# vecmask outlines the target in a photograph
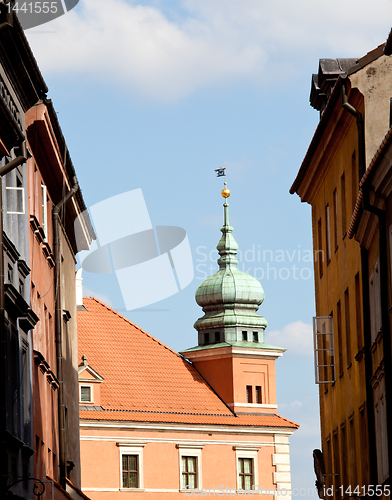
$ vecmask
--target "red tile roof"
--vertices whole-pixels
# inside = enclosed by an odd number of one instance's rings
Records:
[[[80,410],[80,418],[84,420],[101,420],[139,422],[200,424],[209,425],[242,426],[257,426],[298,428],[300,425],[293,422],[278,415],[270,414],[246,414],[216,415],[174,414],[159,412],[155,413],[118,411]]]
[[[79,360],[86,354],[88,364],[105,379],[100,385],[102,411],[92,410],[82,410],[79,415],[81,419],[162,422],[214,423],[223,424],[229,420],[234,423],[227,425],[252,425],[298,427],[294,423],[278,416],[248,415],[235,416],[192,365],[176,352],[172,350],[123,316],[97,299],[93,298],[84,298],[85,311],[78,311],[78,344]]]

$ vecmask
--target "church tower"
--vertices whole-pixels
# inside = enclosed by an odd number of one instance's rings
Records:
[[[225,403],[236,413],[276,413],[277,406],[276,397],[275,360],[282,355],[285,349],[266,344],[264,334],[268,322],[256,312],[264,300],[264,292],[259,280],[237,269],[238,261],[236,257],[238,246],[232,234],[233,229],[229,224],[229,205],[226,199],[231,195],[225,184],[222,194],[225,200],[224,207],[224,224],[221,229],[222,235],[217,245],[219,270],[204,280],[196,291],[196,301],[202,308],[205,315],[196,321],[194,326],[198,333],[198,346],[185,350],[181,354],[190,361]]]

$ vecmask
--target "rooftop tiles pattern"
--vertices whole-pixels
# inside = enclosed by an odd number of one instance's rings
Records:
[[[101,405],[104,409],[117,410],[157,411],[202,414],[212,414],[231,415],[231,412],[192,365],[176,352],[169,348],[136,325],[97,299],[93,298],[84,298],[85,311],[78,311],[78,346],[79,358],[86,354],[88,364],[104,377],[104,382],[100,385],[101,395]]]
[[[275,414],[251,414],[211,415],[177,414],[159,412],[153,413],[144,412],[114,411],[90,411],[82,410],[79,412],[81,420],[116,421],[163,423],[185,424],[212,425],[266,427],[274,427],[299,428],[298,424]]]
[[[78,310],[78,349],[80,361],[85,354],[88,364],[105,379],[100,385],[101,395],[101,406],[90,407],[88,411],[84,405],[79,412],[81,420],[92,420],[202,424],[217,425],[285,427],[298,428],[297,424],[278,415],[268,414],[234,414],[216,394],[191,363],[123,316],[96,298],[83,298],[85,310]]]

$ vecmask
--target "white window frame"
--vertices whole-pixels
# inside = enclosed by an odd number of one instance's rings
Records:
[[[24,187],[11,187],[7,186],[6,189],[6,191],[21,191],[22,193],[22,211],[9,211],[7,206],[7,214],[17,214],[24,215],[25,213],[25,202]]]
[[[143,463],[143,449],[146,445],[146,443],[138,443],[132,444],[126,443],[128,444],[117,443],[120,452],[119,455],[119,491],[144,491]],[[136,455],[138,458],[137,462],[138,464],[138,486],[135,488],[123,488],[122,484],[122,459],[123,455]]]
[[[42,184],[41,183],[42,204],[41,206],[42,210],[41,215],[42,213],[42,218],[41,225],[44,231],[45,236],[43,241],[47,242],[48,233],[47,220],[47,189],[46,185]]]
[[[391,272],[390,273],[391,282],[390,285],[392,290],[392,223],[389,227],[389,250],[390,264],[390,268]]]
[[[180,492],[194,491],[202,489],[202,450],[204,447],[204,445],[194,444],[177,444],[177,448],[179,449],[179,488]],[[196,488],[194,489],[182,488],[182,458],[183,456],[196,458]]]
[[[330,235],[331,235],[330,230],[330,217],[329,204],[327,204],[325,208],[326,228],[326,244],[327,262],[328,265],[331,260],[332,256],[331,238]]]
[[[335,375],[336,371],[335,360],[334,337],[333,320],[333,316],[315,316],[313,319],[313,337],[314,355],[315,377],[315,384],[326,384],[335,382]],[[332,376],[330,380],[324,380],[324,368],[332,368]],[[325,364],[320,364],[320,357],[322,362]],[[325,353],[321,357],[320,353]]]
[[[90,403],[88,404],[94,403],[94,393],[93,384],[84,383],[80,383],[79,386],[79,402],[83,404],[84,403]],[[82,401],[81,395],[81,391],[82,387],[89,387],[90,389],[90,401]]]
[[[253,491],[251,490],[244,490],[240,488],[239,465],[239,459],[252,459],[252,469],[253,473],[252,482],[252,490],[256,486],[257,488],[259,484],[258,471],[258,451],[261,449],[258,447],[244,447],[236,446],[234,447],[236,454],[236,477],[237,491]]]
[[[380,284],[379,258],[377,258],[374,266],[370,274],[369,283],[370,318],[371,324],[371,337],[372,345],[375,341],[381,329],[382,324],[381,309]]]

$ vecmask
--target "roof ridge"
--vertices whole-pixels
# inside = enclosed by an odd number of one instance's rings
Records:
[[[299,429],[300,425],[300,424],[284,417],[279,414],[276,413],[275,415],[292,424],[295,424]]]
[[[93,300],[103,307],[107,309],[107,310],[137,329],[151,339],[171,352],[178,357],[183,358],[177,351],[175,351],[166,345],[137,325],[114,309],[95,297],[83,297],[83,300],[89,299]]]

